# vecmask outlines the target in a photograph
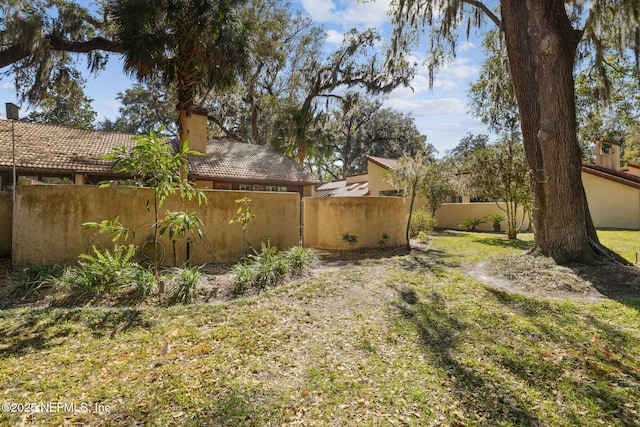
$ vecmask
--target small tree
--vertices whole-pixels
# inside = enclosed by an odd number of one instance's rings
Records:
[[[199,204],[206,202],[206,197],[203,192],[197,190],[186,180],[181,178],[179,171],[183,170],[188,174],[188,155],[202,155],[197,152],[189,150],[187,141],[176,154],[163,136],[159,136],[161,128],[157,131],[150,131],[148,135],[134,137],[136,145],[130,148],[124,146],[115,148],[113,152],[104,156],[104,160],[113,160],[113,171],[121,173],[126,173],[132,176],[130,183],[139,187],[150,187],[153,191],[153,197],[152,204],[147,200],[147,211],[153,209],[154,221],[152,226],[153,230],[154,256],[154,274],[158,277],[158,258],[157,249],[159,236],[168,229],[172,233],[183,235],[188,231],[201,233],[199,229],[201,222],[191,215],[184,213],[167,212],[165,216],[166,220],[159,217],[159,211],[167,197],[178,192],[183,200],[190,200],[197,196]],[[189,224],[177,225],[181,221],[189,220]],[[102,186],[109,186],[113,182],[108,182]]]
[[[245,246],[246,238],[246,234],[249,224],[256,216],[252,214],[251,199],[245,196],[241,199],[236,200],[234,202],[242,205],[237,209],[236,216],[230,220],[229,219],[229,224],[237,223],[241,225],[243,234],[242,245],[242,252],[244,257],[246,254]]]
[[[433,162],[433,157],[427,156],[421,150],[414,156],[403,155],[399,158],[396,168],[389,171],[386,178],[395,187],[404,191],[405,196],[410,198],[410,206],[406,229],[406,247],[410,250],[410,227],[415,199],[420,194],[424,194],[429,182],[427,178]]]
[[[447,200],[453,191],[453,167],[446,159],[433,159],[430,163],[427,172],[420,190],[420,195],[426,196],[431,216],[435,218],[435,213]]]
[[[470,189],[478,197],[496,202],[498,208],[505,212],[507,219],[507,233],[509,239],[516,239],[520,225],[517,218],[517,207],[527,207],[531,202],[530,176],[522,147],[519,143],[503,142],[474,151],[467,165],[467,169],[471,171],[468,175]],[[504,208],[498,202],[505,202]]]

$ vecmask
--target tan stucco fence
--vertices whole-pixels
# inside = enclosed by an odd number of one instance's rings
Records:
[[[304,246],[340,250],[366,247],[370,248],[384,246],[402,246],[405,242],[404,237],[406,222],[404,199],[392,197],[337,197],[333,198],[303,198],[304,228]],[[357,237],[357,242],[353,246],[344,239],[345,234]]]
[[[3,217],[2,232],[12,232],[10,249],[14,268],[29,264],[75,264],[80,253],[90,253],[93,245],[99,248],[113,247],[109,235],[99,235],[96,230],[83,228],[82,223],[118,218],[124,227],[135,230],[135,236],[120,244],[132,243],[141,247],[152,234],[153,214],[147,211],[146,203],[152,199],[152,190],[123,187],[119,189],[72,185],[18,185],[16,193],[16,205],[13,211],[13,225]],[[300,244],[300,196],[296,193],[244,192],[234,191],[204,190],[209,202],[198,207],[197,201],[185,202],[176,197],[168,199],[160,210],[195,212],[204,223],[204,240],[193,236],[194,243],[189,246],[192,264],[238,261],[242,256],[242,231],[240,224],[229,224],[240,206],[236,201],[246,195],[251,199],[252,212],[256,217],[248,226],[247,243],[256,248],[266,241],[282,250]],[[404,244],[405,211],[403,199],[386,197],[323,198],[304,198],[304,246],[327,249],[349,249],[366,247],[399,246]],[[174,266],[173,244],[165,237],[160,240],[165,249],[164,266]],[[186,256],[186,241],[179,239],[176,244],[177,263],[181,264]],[[357,244],[351,245],[342,238],[345,233],[357,237]],[[9,192],[7,208],[10,213],[11,200]],[[0,201],[0,210],[5,206],[3,197]]]
[[[152,233],[153,214],[146,209],[147,200],[152,200],[153,192],[147,189],[122,188],[118,189],[71,185],[19,185],[17,189],[12,238],[12,263],[15,268],[26,264],[49,263],[74,264],[79,254],[91,252],[91,246],[111,247],[110,236],[97,234],[95,229],[83,230],[82,223],[119,218],[124,227],[137,229],[135,238],[120,242],[142,245]],[[250,198],[255,219],[249,224],[247,232],[247,243],[259,249],[261,242],[270,241],[273,246],[283,249],[298,245],[300,240],[300,196],[295,193],[239,192],[209,190],[205,193],[209,201],[199,207],[196,201],[184,202],[177,197],[168,199],[160,210],[161,214],[168,210],[175,211],[197,212],[197,216],[204,222],[204,239],[193,236],[194,243],[189,245],[192,264],[235,261],[242,256],[242,227],[238,224],[229,224],[240,205],[234,201],[246,195]],[[165,248],[164,265],[173,266],[173,244],[164,237],[162,241]],[[176,249],[178,265],[185,259],[187,248],[186,240],[177,240]]]

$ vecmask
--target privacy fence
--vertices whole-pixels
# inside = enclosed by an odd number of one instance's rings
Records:
[[[505,214],[505,206],[503,203],[497,204],[493,202],[485,203],[475,203],[447,203],[440,207],[436,212],[435,218],[437,221],[437,227],[447,229],[461,229],[460,225],[466,218],[485,218],[489,215],[496,214]],[[529,227],[529,218],[523,207],[518,207],[517,214],[518,224],[522,224],[521,230],[527,230]],[[479,231],[493,231],[493,226],[489,220],[477,227]],[[501,222],[502,230],[506,230],[507,226],[506,221]]]
[[[11,249],[12,219],[13,218],[12,211],[12,193],[8,192],[0,191],[0,257],[5,257],[11,254]]]
[[[405,211],[403,199],[382,197],[317,199],[304,198],[304,225],[301,221],[301,201],[298,193],[242,192],[236,191],[204,190],[208,200],[203,206],[194,201],[182,201],[177,197],[169,198],[160,210],[161,218],[165,211],[178,211],[195,212],[203,222],[203,240],[193,235],[190,243],[180,238],[172,242],[165,236],[160,240],[164,251],[163,266],[181,264],[188,256],[192,264],[224,262],[235,262],[243,256],[243,233],[240,224],[228,224],[241,206],[235,201],[247,196],[251,201],[252,213],[256,216],[248,225],[246,236],[246,252],[251,247],[260,248],[262,242],[284,249],[301,244],[301,230],[305,246],[329,249],[349,249],[365,247],[396,246],[404,244]],[[145,253],[152,254],[153,213],[148,211],[147,204],[152,202],[153,190],[122,187],[116,189],[74,185],[18,185],[16,192],[16,205],[11,210],[11,193],[3,193],[0,199],[0,210],[7,213],[0,224],[0,236],[4,236],[2,249],[5,255],[11,252],[13,268],[29,264],[74,264],[79,254],[91,252],[93,246],[100,248],[113,248],[112,235],[98,233],[96,228],[83,227],[83,223],[118,219],[123,226],[135,232],[127,241],[121,240],[120,244],[131,243],[150,251],[141,251],[141,257]]]
[[[392,197],[337,197],[333,198],[304,198],[304,245],[310,247],[318,247],[328,249],[346,249],[366,247],[399,246],[404,244],[406,221],[404,206],[404,199]]]
[[[177,238],[173,243],[165,236],[161,241],[164,252],[163,266],[181,264],[188,256],[193,264],[224,262],[235,262],[243,256],[243,233],[240,224],[229,224],[241,205],[235,202],[245,196],[250,197],[254,220],[248,225],[245,248],[259,248],[262,242],[284,249],[300,244],[301,238],[305,247],[342,250],[367,247],[390,247],[403,245],[406,221],[405,200],[401,198],[381,197],[302,198],[302,222],[300,195],[295,193],[245,192],[236,191],[204,190],[209,202],[199,206],[196,201],[183,201],[176,197],[167,200],[160,211],[162,217],[165,211],[178,211],[195,212],[204,223],[202,240],[193,235],[190,242]],[[16,192],[16,203],[13,209],[11,192],[0,192],[0,256],[11,255],[14,268],[29,264],[49,263],[74,264],[79,254],[90,252],[93,246],[100,248],[112,247],[111,236],[83,227],[83,223],[119,218],[123,226],[136,232],[129,240],[119,242],[125,244],[131,243],[151,250],[153,246],[149,241],[153,232],[153,214],[146,208],[153,196],[152,190],[123,187],[117,189],[75,185],[18,185]],[[480,217],[503,212],[493,203],[471,203],[467,204],[445,204],[436,213],[438,227],[456,229],[465,218]],[[481,226],[480,230],[492,231],[492,225],[488,222]],[[523,230],[528,227],[528,217],[524,218]],[[518,216],[525,215],[521,209]]]
[[[147,208],[147,202],[152,201],[153,193],[151,189],[135,189],[128,187],[118,189],[71,185],[19,185],[17,189],[12,231],[12,259],[14,267],[30,263],[53,263],[70,264],[75,263],[79,254],[90,251],[92,246],[103,247],[113,246],[108,235],[98,234],[96,229],[85,229],[83,223],[119,218],[123,226],[135,231],[135,236],[119,243],[132,243],[141,247],[151,238],[154,216]],[[175,263],[182,264],[188,253],[193,264],[235,261],[243,255],[243,233],[240,224],[229,224],[240,206],[236,201],[246,195],[251,199],[251,205],[255,218],[248,226],[246,237],[248,245],[259,248],[262,242],[268,242],[279,248],[286,248],[300,244],[300,196],[296,193],[239,192],[205,190],[208,202],[199,206],[196,200],[184,202],[177,197],[169,198],[160,209],[162,218],[165,211],[176,211],[197,212],[197,216],[204,222],[204,238],[192,237],[193,242],[189,243],[184,239],[176,239],[175,243],[164,237],[161,241],[164,251],[164,265],[171,266]],[[151,254],[154,245],[146,244]]]

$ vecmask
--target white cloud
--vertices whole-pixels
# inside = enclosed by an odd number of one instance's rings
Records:
[[[461,45],[463,46],[460,46],[459,51],[464,52],[474,49],[475,47],[474,43],[473,43],[470,41],[464,41],[466,42]]]
[[[458,114],[465,115],[467,110],[466,104],[463,99],[455,98],[423,99],[394,97],[388,99],[384,104],[389,107],[406,114],[410,113],[413,117],[420,117],[436,115],[454,115]]]
[[[336,18],[335,10],[336,8],[335,3],[331,0],[300,0],[300,2],[307,13],[314,21],[319,22],[334,22]]]
[[[466,91],[470,81],[478,75],[478,67],[468,58],[457,58],[450,63],[436,70],[434,81],[434,89],[447,92],[458,91]],[[419,67],[417,77],[422,76],[424,82],[428,85],[428,67],[424,64]]]
[[[353,2],[348,6],[342,15],[343,17],[343,24],[351,23],[354,24],[358,24],[367,27],[379,27],[390,21],[389,17],[387,13],[389,6],[389,0],[379,0],[369,3]]]
[[[362,3],[356,0],[341,0],[338,5],[333,0],[300,0],[301,5],[305,11],[315,22],[336,25],[340,25],[344,28],[359,27],[375,27],[377,28],[389,23],[389,17],[387,16],[390,0],[376,0],[372,2]]]
[[[13,90],[15,89],[15,85],[14,84],[9,82],[4,82],[6,83],[0,83],[0,90]]]
[[[478,74],[478,70],[477,66],[473,64],[470,58],[461,57],[457,57],[452,63],[445,66],[439,70],[438,69],[438,74],[443,74],[453,79],[468,79]]]
[[[328,30],[327,33],[326,41],[330,44],[340,45],[343,41],[344,37],[344,33],[336,31],[337,30]]]

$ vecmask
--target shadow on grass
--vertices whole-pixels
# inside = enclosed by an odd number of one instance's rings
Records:
[[[362,265],[362,261],[367,260],[379,260],[391,258],[397,256],[407,255],[410,251],[404,246],[396,247],[372,248],[349,249],[341,250],[316,250],[316,254],[320,262],[327,265],[343,266],[354,265]]]
[[[533,241],[528,241],[516,239],[508,239],[505,237],[485,237],[483,238],[479,238],[473,239],[473,241],[479,243],[492,246],[496,246],[506,248],[510,248],[523,250],[527,250],[533,247]]]
[[[467,326],[457,315],[446,308],[445,298],[436,291],[420,299],[415,292],[404,289],[397,289],[402,301],[395,305],[405,319],[413,324],[419,333],[423,349],[433,363],[439,367],[448,378],[449,383],[447,387],[454,396],[454,400],[460,403],[458,415],[449,415],[457,418],[449,419],[448,422],[455,424],[485,417],[485,421],[490,420],[498,420],[519,425],[537,426],[543,424],[532,412],[526,403],[520,399],[517,393],[511,392],[505,385],[497,382],[489,376],[485,376],[462,363],[456,356],[467,332]]]
[[[608,263],[601,265],[580,265],[570,266],[571,270],[578,276],[589,283],[604,296],[618,301],[636,310],[640,310],[640,269],[636,266],[626,266],[619,264]]]
[[[286,408],[275,410],[264,409],[275,407],[267,402],[274,397],[262,391],[239,389],[238,385],[224,384],[224,390],[220,392],[213,387],[205,402],[201,400],[196,402],[187,399],[177,400],[170,390],[159,388],[152,394],[153,402],[142,402],[122,408],[117,408],[103,418],[115,425],[180,425],[203,426],[249,426],[282,425],[290,418],[286,412]],[[183,381],[173,384],[175,393],[179,389],[181,394],[189,385]],[[157,386],[150,383],[149,388],[153,391]]]
[[[635,404],[625,405],[629,401],[640,402],[640,375],[635,359],[615,353],[611,356],[604,348],[622,349],[633,345],[634,335],[594,318],[587,322],[606,342],[590,343],[590,331],[581,337],[576,329],[581,320],[576,317],[577,306],[563,307],[550,302],[538,301],[496,290],[490,290],[489,303],[492,296],[508,310],[495,312],[478,308],[479,312],[471,314],[447,303],[446,297],[437,292],[423,294],[404,288],[395,288],[399,298],[396,307],[406,321],[411,323],[419,333],[423,351],[449,380],[448,388],[453,400],[458,403],[458,414],[449,414],[449,423],[490,423],[534,426],[548,425],[550,421],[532,396],[557,406],[555,410],[559,420],[568,425],[586,425],[602,418],[607,423],[626,426],[640,425],[640,414]],[[498,313],[517,313],[518,319],[506,325],[510,317],[501,318]],[[526,326],[521,326],[520,318],[526,319]],[[470,342],[477,344],[469,351]]]
[[[607,421],[617,425],[630,426],[640,425],[640,413],[635,405],[626,405],[630,401],[640,401],[640,374],[636,360],[624,354],[625,349],[634,347],[638,339],[626,328],[621,328],[610,322],[604,321],[589,313],[583,321],[578,314],[584,310],[575,306],[561,306],[548,301],[540,301],[493,289],[488,289],[495,299],[509,309],[519,312],[534,328],[529,330],[519,351],[501,353],[500,363],[512,373],[540,391],[558,389],[558,395],[577,403],[578,408],[570,411],[564,401],[558,403],[568,420],[582,426],[585,422],[579,409],[590,406],[599,408],[601,416],[611,416]],[[565,354],[560,357],[553,353],[554,349],[564,347]],[[581,328],[580,324],[587,324],[588,331]],[[526,340],[533,344],[527,346]]]
[[[95,310],[78,308],[69,310],[57,309],[37,309],[24,312],[16,312],[6,311],[0,313],[0,356],[18,356],[29,352],[43,350],[62,345],[69,340],[81,335],[88,333],[97,338],[106,337],[113,338],[122,333],[139,328],[149,329],[154,324],[143,317],[144,311],[135,309],[117,310]]]

